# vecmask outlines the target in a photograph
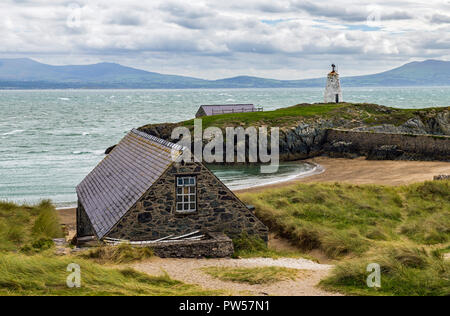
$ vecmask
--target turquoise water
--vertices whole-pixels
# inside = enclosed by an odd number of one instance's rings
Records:
[[[265,111],[301,103],[322,102],[323,89],[240,89],[236,90],[67,90],[41,91],[0,91],[0,199],[21,202],[33,203],[45,198],[51,199],[59,205],[72,205],[76,200],[75,187],[103,157],[104,149],[115,144],[132,128],[152,123],[175,122],[192,118],[200,104],[223,103],[252,103],[263,106]],[[369,102],[404,108],[418,108],[450,105],[450,87],[435,87],[415,88],[348,88],[344,90],[344,100],[351,102]],[[252,170],[216,170],[217,174],[232,188],[241,188],[261,181],[261,177]],[[272,182],[287,177],[308,171],[307,165],[281,167],[279,174],[264,180]]]

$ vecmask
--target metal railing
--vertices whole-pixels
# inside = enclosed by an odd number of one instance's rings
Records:
[[[216,110],[212,110],[212,115],[228,114],[237,113],[243,113],[258,112],[262,112],[263,110],[262,106],[257,108],[251,109],[244,108],[238,109],[226,109]]]

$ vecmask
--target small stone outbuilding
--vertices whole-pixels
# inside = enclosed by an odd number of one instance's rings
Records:
[[[255,112],[262,111],[262,108],[258,108],[251,104],[227,104],[223,105],[201,105],[199,109],[196,114],[196,118],[225,114],[238,113]]]
[[[199,162],[177,162],[185,149],[180,146],[160,139],[137,130],[132,130],[76,188],[78,197],[77,220],[77,238],[93,236],[99,240],[106,238],[134,241],[153,241],[172,235],[188,234],[197,230],[207,233],[224,233],[231,238],[239,236],[244,232],[251,236],[258,236],[267,241],[268,229],[209,169]]]

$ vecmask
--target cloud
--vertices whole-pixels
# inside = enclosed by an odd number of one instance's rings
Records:
[[[56,0],[51,2],[43,0],[5,0],[0,3],[0,35],[2,42],[0,49],[0,57],[33,57],[47,63],[58,64],[86,63],[104,61],[115,62],[154,71],[210,78],[245,74],[267,76],[284,79],[301,78],[322,75],[331,62],[339,63],[341,70],[351,74],[384,70],[415,59],[442,58],[450,55],[449,23],[450,15],[450,5],[437,0],[413,1],[362,0],[358,2],[347,0],[337,2],[286,0],[207,0],[182,1],[178,0],[127,1],[113,0]]]
[[[450,24],[450,15],[436,14],[435,14],[431,17],[430,21],[431,23],[440,24]]]

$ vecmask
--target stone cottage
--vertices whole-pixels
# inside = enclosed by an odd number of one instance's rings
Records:
[[[185,148],[133,129],[76,188],[78,197],[77,220],[77,238],[93,236],[99,240],[106,238],[122,239],[132,241],[152,241],[172,235],[188,234],[196,230],[213,233],[218,232],[224,233],[232,238],[240,235],[244,232],[258,236],[267,241],[268,229],[209,169],[199,162],[178,162]]]

